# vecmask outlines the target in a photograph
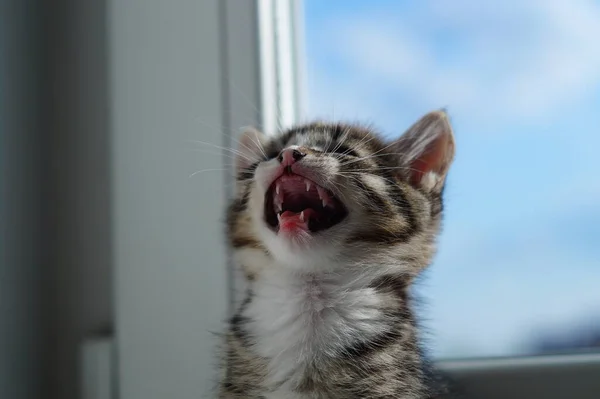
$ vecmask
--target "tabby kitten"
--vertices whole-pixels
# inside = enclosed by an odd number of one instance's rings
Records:
[[[230,322],[224,355],[226,373],[220,387],[220,398],[346,398],[427,398],[433,395],[418,344],[418,334],[408,291],[415,278],[431,261],[440,224],[444,182],[454,154],[454,141],[451,126],[444,111],[428,113],[397,140],[387,142],[368,128],[352,125],[316,123],[293,128],[275,137],[268,137],[256,131],[247,131],[241,137],[237,161],[237,194],[228,211],[228,236],[235,260],[245,273],[248,284],[247,296]]]

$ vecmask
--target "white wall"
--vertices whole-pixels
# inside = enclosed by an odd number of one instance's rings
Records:
[[[211,387],[216,385],[216,337],[211,333],[220,331],[229,310],[231,281],[224,241],[224,209],[231,186],[226,171],[209,171],[190,178],[190,174],[201,169],[218,169],[231,162],[219,149],[189,142],[199,140],[228,147],[239,126],[258,124],[258,63],[256,47],[255,2],[207,0],[112,0],[109,5],[110,91],[111,108],[113,233],[116,297],[117,353],[120,398],[132,399],[211,397]]]

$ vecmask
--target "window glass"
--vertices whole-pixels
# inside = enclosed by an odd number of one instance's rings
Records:
[[[457,156],[446,188],[446,216],[437,256],[417,289],[423,303],[419,306],[431,351],[438,358],[532,354],[593,349],[600,346],[600,45],[600,1],[525,1],[509,0],[482,2],[477,0],[423,1],[305,0],[305,11],[309,116],[375,123],[388,136],[398,135],[424,112],[445,106],[452,119],[457,140]]]

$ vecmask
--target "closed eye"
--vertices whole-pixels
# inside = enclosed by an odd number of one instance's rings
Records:
[[[271,147],[266,149],[266,157],[265,161],[268,161],[278,157],[281,151],[281,149],[273,147]]]
[[[345,145],[340,145],[338,146],[334,146],[331,152],[334,153],[341,154],[346,156],[355,157],[359,157],[358,153],[351,148]]]

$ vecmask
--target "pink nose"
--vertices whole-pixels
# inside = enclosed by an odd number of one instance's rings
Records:
[[[290,148],[282,150],[278,157],[279,162],[284,166],[289,166],[306,156],[306,154],[302,152],[298,149],[293,149]]]

